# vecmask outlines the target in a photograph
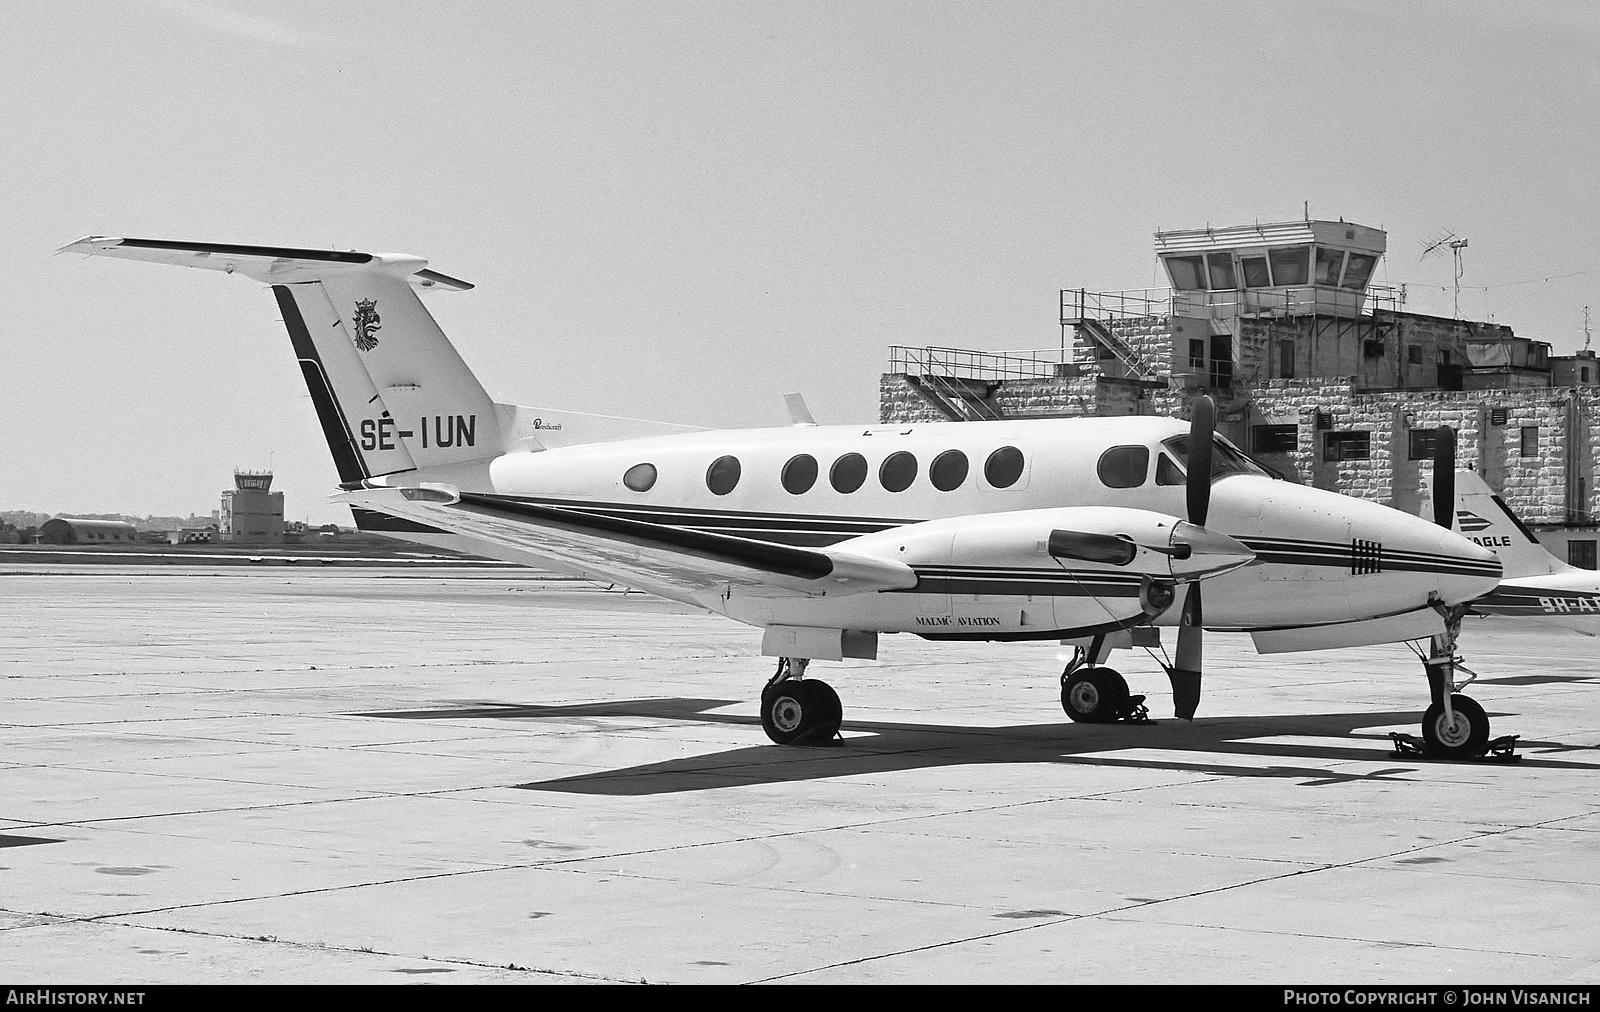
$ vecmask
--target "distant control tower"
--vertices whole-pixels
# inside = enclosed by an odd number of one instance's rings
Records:
[[[274,475],[269,471],[239,471],[235,470],[235,488],[222,491],[219,518],[219,536],[221,541],[242,544],[283,544],[284,493],[269,491]]]

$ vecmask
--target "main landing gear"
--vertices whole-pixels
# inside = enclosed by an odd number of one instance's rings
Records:
[[[842,720],[842,705],[834,689],[825,682],[804,677],[808,658],[779,658],[777,670],[761,694],[761,717],[763,729],[773,742],[784,745],[826,745],[834,743]]]
[[[1127,683],[1120,673],[1111,668],[1091,663],[1097,651],[1088,652],[1079,647],[1061,674],[1061,704],[1067,716],[1074,722],[1107,723],[1121,720],[1132,723],[1150,723],[1144,695],[1131,695]]]
[[[1421,743],[1409,735],[1391,733],[1397,752],[1404,754],[1423,754],[1437,758],[1471,760],[1487,756],[1504,761],[1516,760],[1514,752],[1517,736],[1505,736],[1491,741],[1489,719],[1480,704],[1458,691],[1478,677],[1461,663],[1455,649],[1464,608],[1435,605],[1447,624],[1444,634],[1432,637],[1428,653],[1422,658],[1432,700],[1423,717]],[[1457,669],[1468,673],[1466,681],[1456,681]]]

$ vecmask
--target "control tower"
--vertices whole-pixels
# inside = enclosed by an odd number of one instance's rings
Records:
[[[1173,286],[1172,316],[1219,319],[1245,314],[1308,315],[1357,318],[1365,311],[1370,278],[1386,247],[1386,234],[1382,230],[1347,222],[1308,221],[1157,232],[1155,250]]]
[[[239,471],[235,470],[235,488],[222,491],[219,518],[219,537],[222,542],[245,544],[283,544],[284,497],[282,492],[270,492],[273,475],[271,471]]]

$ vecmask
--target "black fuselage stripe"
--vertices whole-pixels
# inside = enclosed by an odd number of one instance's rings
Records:
[[[717,535],[792,546],[827,547],[856,537],[923,522],[918,520],[759,512],[748,512],[526,496],[485,496],[509,503],[525,503],[625,522],[641,522]],[[1243,537],[1240,541],[1257,553],[1259,562],[1278,565],[1350,569],[1357,563],[1372,567],[1372,556],[1352,545],[1299,540]],[[1387,571],[1494,577],[1500,576],[1498,565],[1427,553],[1381,549],[1379,569]]]
[[[357,448],[357,444],[332,387],[298,305],[288,286],[274,285],[272,289],[283,316],[283,320],[324,433],[325,438],[342,482],[361,481],[371,476]]]

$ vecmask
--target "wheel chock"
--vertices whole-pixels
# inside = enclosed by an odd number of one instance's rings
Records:
[[[1142,695],[1130,695],[1123,710],[1112,722],[1130,724],[1156,724],[1154,720],[1149,717],[1148,708],[1145,704],[1146,696]]]
[[[1490,740],[1479,754],[1462,761],[1513,763],[1521,760],[1515,751],[1520,735],[1507,735]],[[1411,759],[1436,760],[1441,759],[1428,751],[1425,741],[1420,737],[1400,732],[1389,732],[1395,756]]]

